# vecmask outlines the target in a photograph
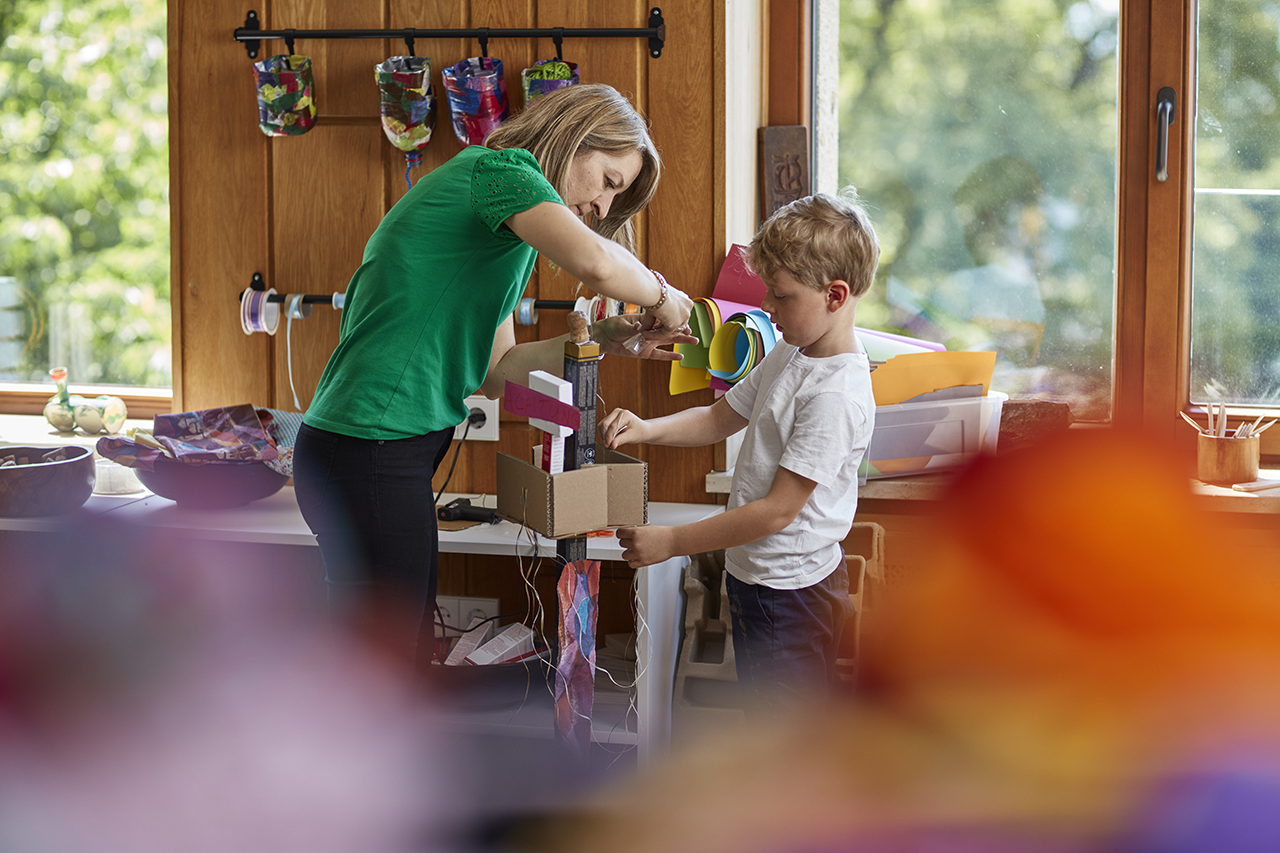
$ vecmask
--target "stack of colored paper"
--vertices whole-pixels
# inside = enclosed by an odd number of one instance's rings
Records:
[[[761,307],[766,291],[764,282],[747,267],[745,260],[746,247],[735,244],[724,261],[711,297],[695,299],[690,319],[691,333],[700,340],[697,344],[676,344],[676,351],[682,355],[682,361],[672,363],[669,390],[672,395],[709,388],[721,395],[758,365],[782,337]],[[897,355],[945,350],[943,345],[888,333],[858,328],[857,337],[874,366]]]

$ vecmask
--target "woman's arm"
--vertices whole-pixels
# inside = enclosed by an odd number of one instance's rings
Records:
[[[543,202],[529,209],[508,217],[505,224],[528,245],[578,279],[593,292],[645,307],[653,306],[661,300],[661,286],[654,274],[623,246],[600,236],[590,229],[563,204]],[[666,300],[653,313],[667,330],[678,330],[686,324],[692,309],[692,300],[675,286],[668,286]]]
[[[521,344],[516,344],[513,318],[508,317],[496,331],[488,372],[478,392],[491,399],[502,396],[508,380],[527,386],[528,373],[534,370],[543,370],[555,376],[563,375],[564,347],[569,338],[567,334],[555,338]],[[651,339],[652,333],[644,332],[644,341],[638,354],[625,348],[624,342],[642,331],[638,314],[608,318],[591,324],[591,339],[600,344],[602,353],[665,361],[681,360],[680,354],[658,348],[661,343],[697,343],[699,339],[687,334],[668,334],[665,340]]]
[[[665,561],[674,556],[700,553],[738,546],[757,541],[780,532],[795,520],[816,487],[817,483],[779,466],[767,496],[695,523],[676,526],[650,526],[619,529],[616,535],[624,550],[622,556],[633,569]]]

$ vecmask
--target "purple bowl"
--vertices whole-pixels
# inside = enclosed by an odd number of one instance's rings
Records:
[[[44,455],[61,447],[0,446],[0,457],[11,456],[31,459],[30,463],[0,468],[0,517],[21,517],[56,515],[74,511],[83,505],[92,493],[96,475],[95,461],[92,448],[70,445],[65,447],[70,457],[61,461],[35,462]]]
[[[237,507],[276,494],[287,481],[288,477],[275,471],[261,462],[232,462],[195,465],[178,462],[166,457],[156,459],[154,470],[134,469],[139,481],[155,494],[174,501],[181,506],[199,509],[213,509]]]

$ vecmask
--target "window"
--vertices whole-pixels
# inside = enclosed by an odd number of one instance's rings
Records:
[[[841,47],[838,90],[839,182],[855,184],[875,210],[886,248],[884,274],[862,322],[941,340],[954,347],[998,350],[997,388],[1069,401],[1076,419],[1120,419],[1185,431],[1177,411],[1225,400],[1235,420],[1253,419],[1259,407],[1280,405],[1280,181],[1280,140],[1274,132],[1280,93],[1280,11],[1267,0],[1188,0],[1156,5],[1115,0],[1016,2],[1012,0],[886,0],[817,0],[818,31],[838,14]],[[1165,86],[1176,90],[1178,111],[1169,135],[1169,180],[1156,181],[1156,93]]]
[[[86,393],[86,385],[143,386],[166,398],[171,380],[169,285],[168,146],[165,0],[82,0],[59,2],[19,1],[0,5],[0,243],[0,381],[7,392],[4,409],[25,391],[48,396],[50,367],[67,366],[73,392]]]
[[[1193,401],[1251,405],[1280,405],[1280,190],[1280,136],[1276,131],[1280,116],[1280,6],[1265,0],[1201,0],[1199,5],[1196,95],[1190,397]]]
[[[854,185],[871,209],[883,244],[879,285],[859,309],[861,323],[947,344],[950,349],[996,351],[995,388],[1017,394],[1046,396],[1069,401],[1076,419],[1104,420],[1110,417],[1115,276],[1118,8],[1111,0],[1083,0],[1070,4],[1016,0],[931,0],[927,2],[842,0],[839,23],[840,61],[838,182]]]

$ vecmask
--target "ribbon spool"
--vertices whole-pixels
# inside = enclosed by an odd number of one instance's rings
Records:
[[[280,315],[279,303],[268,302],[268,297],[276,293],[273,288],[263,291],[250,288],[241,293],[241,317],[242,329],[247,336],[257,332],[263,332],[273,336],[278,330]]]
[[[538,320],[538,311],[533,298],[522,298],[518,306],[517,317],[517,323],[527,326],[536,324]]]

